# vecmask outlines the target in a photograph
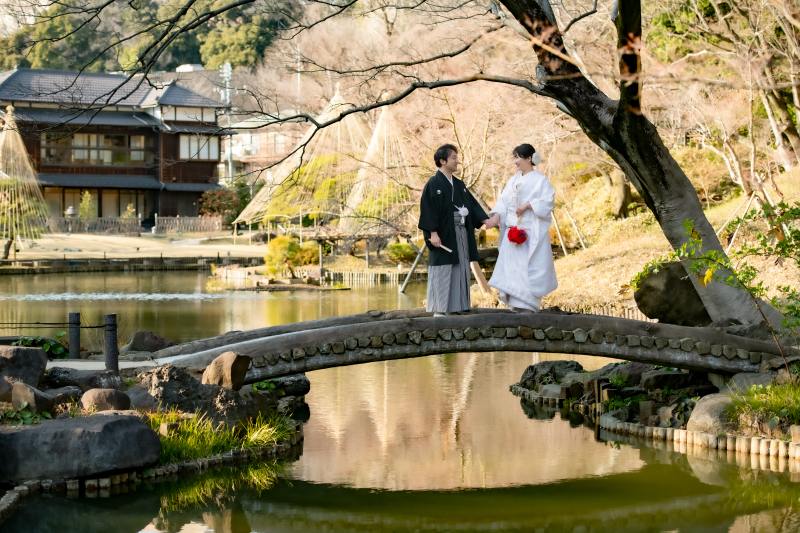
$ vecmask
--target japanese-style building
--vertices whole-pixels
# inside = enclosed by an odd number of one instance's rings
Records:
[[[19,129],[39,178],[51,214],[61,217],[70,206],[78,209],[81,196],[86,190],[95,198],[99,217],[118,217],[131,206],[137,216],[146,221],[158,216],[198,216],[199,199],[204,191],[218,188],[221,137],[235,133],[220,127],[217,118],[225,110],[225,104],[175,83],[156,85],[140,77],[129,79],[124,75],[50,70],[17,69],[0,74],[0,118],[5,116],[7,106],[12,105]]]

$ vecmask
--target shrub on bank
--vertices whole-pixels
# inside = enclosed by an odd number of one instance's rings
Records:
[[[391,263],[398,264],[404,263],[409,264],[413,262],[417,255],[417,252],[412,245],[408,244],[398,243],[389,245],[386,247],[388,259]]]
[[[741,433],[758,435],[763,433],[766,425],[770,432],[780,427],[783,432],[791,425],[800,424],[800,383],[795,382],[776,385],[754,385],[746,391],[741,391],[733,396],[729,414],[731,419]]]
[[[282,236],[272,239],[267,248],[267,252],[264,258],[265,262],[265,266],[269,273],[273,274],[284,269],[287,262],[293,268],[305,265],[318,263],[318,245],[314,242],[307,242],[302,245],[288,236]]]
[[[317,242],[309,241],[311,242],[304,242],[299,248],[294,258],[294,262],[293,266],[299,266],[310,265],[319,263],[319,250]]]
[[[260,416],[255,420],[247,422],[242,428],[229,428],[225,426],[215,428],[209,419],[200,414],[188,418],[174,408],[168,411],[159,411],[147,414],[149,427],[158,433],[162,423],[178,423],[178,427],[168,436],[160,435],[162,446],[158,465],[164,465],[208,457],[236,449],[274,445],[286,439],[294,430],[293,424],[283,416],[274,412],[265,419]]]

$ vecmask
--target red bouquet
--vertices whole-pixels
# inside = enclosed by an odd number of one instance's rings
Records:
[[[508,234],[508,238],[510,242],[517,244],[521,244],[525,242],[527,238],[527,234],[526,230],[517,226],[509,228]]]

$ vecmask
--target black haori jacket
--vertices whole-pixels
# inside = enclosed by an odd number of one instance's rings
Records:
[[[429,262],[430,266],[454,265],[459,263],[455,231],[454,212],[463,206],[470,210],[465,222],[468,241],[469,261],[478,261],[478,251],[474,232],[476,228],[481,227],[488,216],[466,187],[462,181],[453,176],[453,188],[445,175],[440,171],[429,179],[423,190],[420,202],[420,218],[418,226],[423,231],[425,239],[429,246]],[[453,251],[448,252],[442,248],[437,248],[430,245],[430,236],[433,231],[438,233],[443,245]]]

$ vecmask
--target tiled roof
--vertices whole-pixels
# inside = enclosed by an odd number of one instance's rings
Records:
[[[17,120],[31,124],[62,124],[81,125],[86,124],[120,126],[159,126],[163,123],[147,113],[140,112],[90,111],[43,108],[35,108],[17,107],[14,111]],[[0,118],[6,114],[0,109]]]
[[[187,107],[213,107],[220,108],[225,107],[225,104],[219,100],[212,99],[201,94],[179,85],[173,84],[167,87],[163,94],[159,98],[158,103],[162,105],[167,105]]]
[[[235,135],[238,133],[234,130],[226,129],[220,126],[202,126],[184,125],[162,124],[159,129],[164,132],[171,133],[187,133],[199,135],[199,134],[214,135]]]
[[[77,108],[89,106],[137,106],[162,104],[167,105],[189,107],[226,107],[223,103],[175,84],[157,88],[151,86],[141,77],[129,78],[121,74],[89,73],[79,73],[75,71],[43,70],[35,69],[17,69],[0,74],[0,100],[37,103],[56,103],[64,107]]]
[[[92,188],[96,187],[117,188],[158,189],[163,189],[163,184],[154,176],[101,175],[45,174],[38,174],[38,180],[41,185],[46,186],[73,187],[81,187]]]
[[[202,192],[221,188],[221,186],[217,184],[207,183],[173,183],[165,182],[164,187],[167,191],[182,192]]]

